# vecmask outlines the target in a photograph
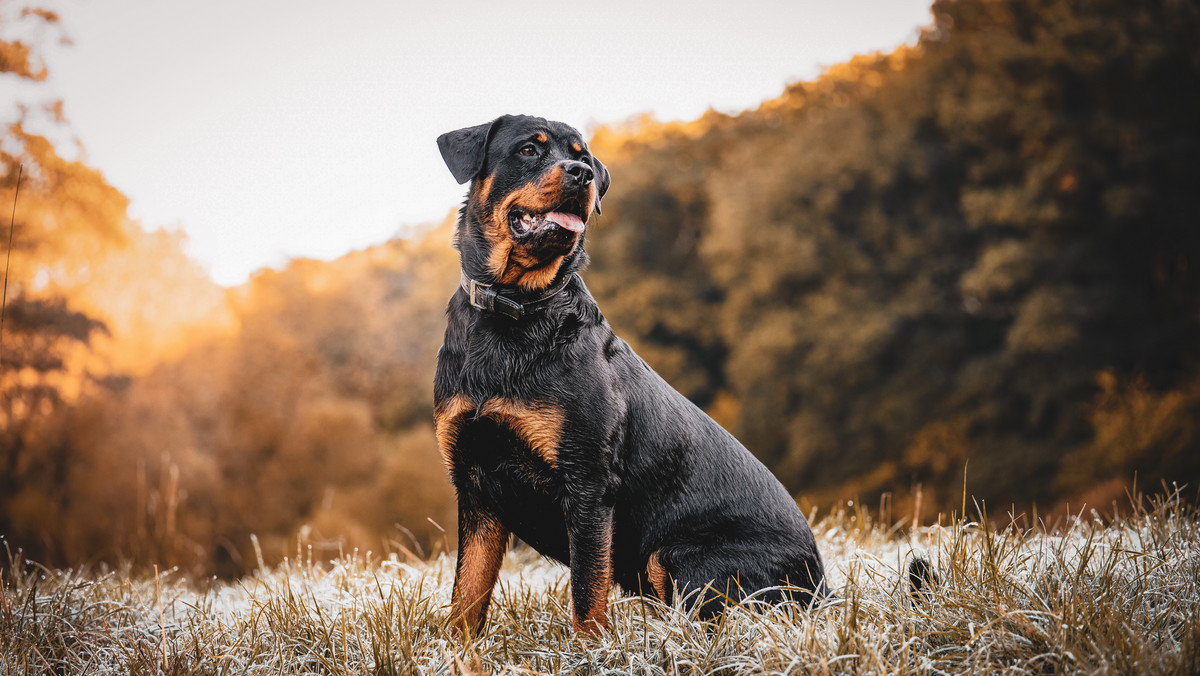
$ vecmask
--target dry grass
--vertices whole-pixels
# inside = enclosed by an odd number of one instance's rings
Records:
[[[864,511],[846,510],[818,521],[815,530],[841,600],[813,609],[748,604],[707,625],[694,620],[682,605],[671,607],[631,598],[614,598],[610,630],[600,639],[576,637],[570,630],[567,570],[526,550],[507,556],[485,635],[466,646],[455,641],[446,625],[454,562],[446,557],[411,564],[356,555],[328,564],[293,561],[234,583],[186,579],[171,570],[156,576],[47,570],[11,556],[0,596],[0,674],[67,673],[127,674],[560,673],[727,673],[888,672],[1199,673],[1200,659],[1200,517],[1174,495],[1108,524],[1096,519],[1074,519],[1062,531],[995,529],[973,522],[916,530],[878,525]],[[899,572],[915,547],[929,556],[942,580],[920,605],[909,600]]]

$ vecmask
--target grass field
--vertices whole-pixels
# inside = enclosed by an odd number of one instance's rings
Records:
[[[1057,529],[992,529],[973,521],[914,530],[875,523],[865,511],[850,508],[816,520],[814,529],[840,600],[812,609],[756,605],[734,608],[713,625],[696,622],[682,605],[668,606],[614,594],[610,631],[598,639],[571,634],[567,570],[521,548],[507,555],[485,634],[467,646],[456,641],[446,627],[454,560],[446,555],[423,563],[357,553],[328,564],[292,560],[234,582],[188,579],[173,571],[141,576],[121,572],[51,571],[11,556],[0,596],[0,674],[222,674],[593,673],[597,674],[726,673],[1200,673],[1200,516],[1175,496],[1104,522],[1085,514]],[[900,573],[915,550],[930,558],[941,580],[919,605],[910,600]]]

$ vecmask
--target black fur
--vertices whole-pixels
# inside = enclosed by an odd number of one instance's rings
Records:
[[[550,175],[570,183],[565,163],[581,162],[591,168],[591,189],[576,180],[559,195],[571,206],[588,201],[579,214],[585,221],[608,186],[608,170],[588,153],[582,137],[570,126],[537,118],[504,116],[491,123],[445,134],[437,142],[456,180],[474,180],[458,224],[458,247],[466,276],[497,285],[508,273],[491,258],[505,236],[542,258],[563,256],[558,272],[541,271],[546,286],[565,282],[564,289],[518,320],[473,308],[463,288],[450,299],[445,340],[438,357],[435,393],[439,441],[459,500],[460,544],[452,622],[473,632],[483,624],[503,542],[513,533],[545,555],[570,565],[575,628],[588,632],[606,624],[607,593],[613,581],[631,593],[672,596],[672,583],[684,591],[712,587],[701,599],[704,614],[719,612],[722,594],[736,600],[764,588],[790,584],[802,592],[766,592],[765,599],[807,602],[824,591],[824,568],[807,521],[779,480],[731,435],[669,385],[613,333],[577,272],[586,260],[581,234],[554,227],[528,236],[498,227],[507,214],[493,212],[506,196]],[[500,289],[516,300],[536,290],[526,286]],[[537,156],[521,153],[535,143]]]
[[[907,574],[909,585],[909,595],[915,603],[920,603],[941,583],[934,568],[928,559],[918,557],[909,562]]]
[[[494,122],[456,130],[439,136],[437,142],[443,158],[456,181],[461,184],[470,180],[482,170],[485,151],[490,130],[494,126]]]

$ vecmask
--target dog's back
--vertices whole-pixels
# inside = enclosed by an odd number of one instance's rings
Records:
[[[620,339],[612,367],[621,374],[626,411],[623,443],[614,459],[621,482],[616,501],[614,555],[618,583],[635,591],[648,560],[656,562],[681,590],[697,590],[708,584],[735,600],[750,592],[787,583],[808,591],[822,588],[823,566],[809,525],[793,499],[768,469],[730,434],[653,371]],[[670,588],[654,590],[669,600]],[[800,593],[799,600],[808,601],[812,596]],[[633,527],[621,528],[622,521]]]

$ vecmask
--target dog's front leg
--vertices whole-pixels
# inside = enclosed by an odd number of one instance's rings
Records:
[[[575,631],[596,634],[603,628],[608,628],[608,598],[612,585],[612,507],[603,504],[600,496],[587,496],[567,507],[570,548],[571,589],[573,607],[573,624]]]
[[[457,632],[474,635],[479,633],[486,619],[488,607],[508,541],[509,533],[496,516],[483,509],[467,496],[459,496],[459,545],[454,588],[452,597],[451,626]]]

